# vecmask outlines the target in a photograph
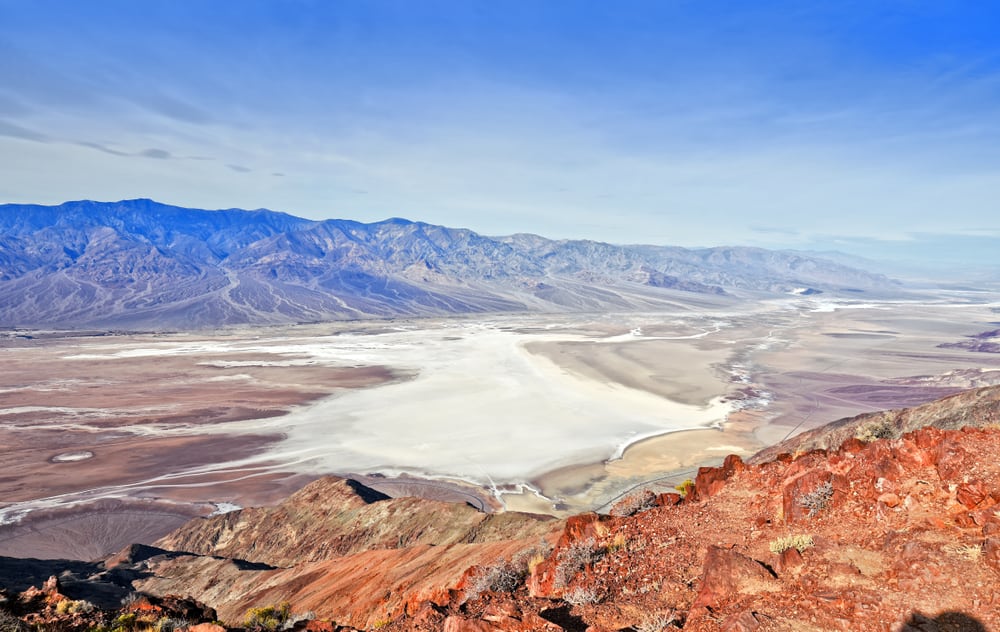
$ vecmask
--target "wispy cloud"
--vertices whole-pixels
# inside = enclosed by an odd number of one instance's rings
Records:
[[[169,152],[159,148],[149,148],[139,152],[136,155],[148,158],[163,160],[173,159],[175,157]]]
[[[50,141],[49,137],[39,132],[2,120],[0,120],[0,136],[3,136],[42,143],[46,143]]]
[[[100,152],[121,157],[134,155],[129,153],[117,150],[99,143],[88,141],[77,141],[76,144],[80,146],[96,150]]]
[[[252,171],[252,169],[241,165],[235,164],[227,164],[226,166],[233,171],[240,173],[248,173]]]

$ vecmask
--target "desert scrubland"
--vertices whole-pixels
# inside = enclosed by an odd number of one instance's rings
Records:
[[[701,465],[717,463],[730,452],[745,456],[803,429],[861,412],[913,405],[974,385],[1000,382],[1000,354],[941,346],[998,328],[998,304],[985,297],[946,297],[920,302],[869,303],[802,298],[763,301],[730,308],[650,314],[552,315],[502,315],[471,318],[350,322],[164,335],[9,331],[0,343],[0,510],[0,555],[94,558],[125,543],[159,537],[191,516],[275,502],[309,479],[331,473],[363,476],[366,483],[391,495],[417,494],[465,501],[489,510],[511,509],[560,514],[603,508],[637,485],[671,488]]]

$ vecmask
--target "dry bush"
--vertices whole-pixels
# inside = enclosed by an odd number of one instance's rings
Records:
[[[527,563],[519,559],[511,560],[498,559],[489,565],[477,567],[476,571],[471,576],[465,590],[464,601],[470,601],[475,599],[485,592],[499,592],[510,593],[515,591],[524,580],[527,574]]]
[[[572,605],[577,606],[595,604],[599,603],[601,599],[595,587],[586,587],[578,586],[566,592],[563,597],[564,601]]]
[[[772,553],[776,554],[780,554],[789,549],[794,548],[801,553],[814,545],[812,536],[808,535],[791,535],[789,536],[784,536],[770,542],[769,547]]]
[[[814,517],[828,506],[834,492],[831,480],[820,485],[814,490],[804,495],[796,501],[798,505],[809,510],[808,517]]]
[[[881,439],[891,439],[896,437],[896,429],[886,420],[873,420],[860,425],[855,432],[855,438],[863,442],[868,443]]]
[[[636,632],[661,632],[674,624],[677,620],[676,614],[673,610],[665,613],[653,613],[645,617],[643,621],[633,626]]]
[[[6,611],[0,610],[0,632],[29,632],[30,627],[20,619],[14,615]]]
[[[943,548],[944,552],[950,555],[964,559],[971,562],[977,562],[981,557],[983,553],[983,549],[981,545],[969,545],[954,543],[947,545]]]
[[[251,608],[246,612],[245,619],[243,627],[254,632],[272,632],[282,629],[289,620],[291,616],[291,608],[289,602],[283,602],[275,606],[270,606]]]
[[[628,517],[645,511],[654,507],[656,502],[656,496],[651,490],[644,490],[631,494],[614,505],[610,513],[615,516],[622,517]]]
[[[558,588],[566,587],[578,573],[601,558],[602,552],[592,537],[585,540],[579,540],[572,543],[557,554],[557,562],[555,572],[554,584]]]

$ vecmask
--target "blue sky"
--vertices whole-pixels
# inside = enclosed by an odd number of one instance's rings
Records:
[[[532,232],[554,237],[685,245],[749,244],[770,247],[833,248],[865,254],[914,252],[937,258],[941,244],[969,243],[965,256],[990,260],[1000,227],[1000,9],[987,2],[874,1],[804,2],[622,1],[618,2],[472,1],[106,1],[0,0],[0,201],[54,203],[72,199],[114,200],[139,196],[200,208],[265,207],[313,218],[343,217],[367,221],[399,216],[496,234]]]

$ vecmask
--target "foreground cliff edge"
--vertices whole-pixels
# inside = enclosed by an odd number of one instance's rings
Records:
[[[585,514],[562,520],[516,513],[485,515],[467,506],[411,498],[389,499],[353,481],[328,478],[311,483],[279,506],[193,520],[153,546],[136,545],[98,563],[2,559],[0,585],[5,586],[3,609],[26,622],[52,629],[177,629],[218,620],[228,627],[256,629],[513,630],[989,630],[1000,629],[1000,600],[995,590],[1000,562],[1000,386],[968,391],[916,408],[841,420],[783,447],[786,451],[745,463],[733,455],[719,468],[702,468],[685,494],[636,494],[620,502],[609,515]]]

